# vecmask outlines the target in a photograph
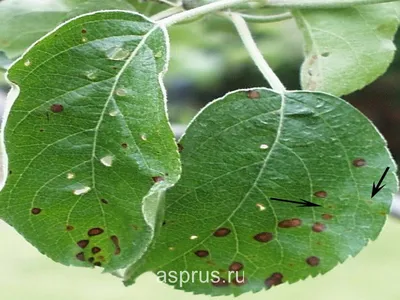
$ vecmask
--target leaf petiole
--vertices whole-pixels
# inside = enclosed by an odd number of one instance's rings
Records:
[[[283,93],[286,89],[264,58],[257,46],[245,21],[241,15],[237,13],[225,13],[232,21],[235,26],[240,37],[249,54],[260,71],[273,89],[277,92]]]

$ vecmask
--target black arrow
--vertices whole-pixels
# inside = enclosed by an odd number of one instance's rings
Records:
[[[311,207],[322,206],[320,205],[300,198],[301,202],[297,201],[281,199],[277,198],[270,198],[270,200],[274,200],[283,202],[287,202],[291,203],[300,204],[299,207]]]
[[[387,167],[384,172],[379,181],[377,185],[376,186],[374,181],[371,194],[371,198],[373,198],[385,185],[380,186],[382,182],[387,174],[390,168],[391,167]]]

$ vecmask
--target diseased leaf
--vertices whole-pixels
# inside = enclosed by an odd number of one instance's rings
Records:
[[[28,46],[47,33],[62,22],[80,14],[103,9],[123,9],[132,10],[135,8],[126,0],[108,0],[104,1],[92,0],[5,0],[0,2],[0,51],[4,51],[11,59],[21,54]]]
[[[256,291],[286,282],[290,283],[328,271],[350,256],[354,256],[370,241],[377,237],[386,219],[393,193],[397,191],[396,168],[382,137],[371,123],[361,113],[344,101],[328,94],[307,92],[288,92],[283,95],[262,88],[254,90],[242,90],[231,93],[207,106],[190,125],[180,143],[182,166],[182,176],[179,182],[167,192],[164,226],[149,251],[139,262],[128,269],[125,279],[128,285],[140,274],[150,270],[156,272],[160,278],[182,290],[212,295],[240,294],[249,291]],[[385,187],[371,200],[372,183],[378,180],[387,166],[391,168],[384,181]],[[272,197],[297,201],[306,200],[322,206],[316,207],[303,207],[292,203],[271,201]],[[174,281],[173,274],[181,277],[184,282]],[[212,284],[213,274],[220,278]]]
[[[303,89],[327,92],[338,96],[348,94],[362,88],[372,82],[386,71],[392,61],[396,48],[392,41],[399,25],[400,11],[400,2],[356,7],[342,9],[294,10],[293,14],[304,37],[305,45],[305,60],[301,69],[301,81]]]
[[[108,271],[123,267],[142,255],[153,235],[156,225],[158,206],[162,206],[163,192],[177,181],[180,171],[179,158],[172,132],[167,119],[165,108],[165,93],[161,79],[168,62],[167,32],[139,14],[123,12],[100,12],[82,16],[65,24],[42,39],[9,69],[8,78],[15,86],[9,97],[9,107],[19,90],[19,95],[11,109],[5,130],[5,144],[8,155],[8,179],[0,195],[0,215],[41,251],[53,259],[67,265],[87,266],[101,264]]]

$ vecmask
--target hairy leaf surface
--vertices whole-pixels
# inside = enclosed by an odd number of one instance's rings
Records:
[[[6,184],[0,194],[0,216],[17,229],[26,239],[51,258],[64,264],[81,266],[102,265],[107,271],[123,267],[142,255],[153,235],[164,191],[178,179],[180,168],[179,158],[172,132],[167,119],[165,108],[165,94],[161,79],[168,62],[168,39],[166,31],[139,14],[123,12],[101,12],[82,16],[65,24],[42,39],[9,69],[8,78],[15,86],[9,97],[8,111],[12,105],[5,128],[5,144],[8,158],[2,170],[9,173]],[[16,102],[12,102],[19,92]]]
[[[135,8],[125,0],[103,0],[101,1],[95,0],[4,0],[0,2],[0,51],[4,51],[11,59],[22,53],[28,46],[47,33],[63,21],[83,13],[104,9],[123,9],[132,10]]]
[[[261,87],[255,90],[242,90],[231,93],[207,106],[195,119],[180,142],[182,165],[182,176],[179,182],[167,192],[164,224],[154,246],[140,262],[132,266],[126,273],[126,284],[132,283],[135,277],[148,270],[156,272],[159,277],[179,289],[212,295],[239,294],[249,291],[256,291],[286,282],[293,282],[328,271],[350,256],[354,256],[370,241],[377,237],[386,219],[393,193],[397,191],[396,168],[383,139],[372,124],[358,111],[343,100],[327,94],[307,92],[288,92],[283,95]],[[378,180],[387,166],[391,169],[383,182],[386,186],[371,200],[372,182]],[[317,207],[302,207],[296,204],[271,200],[272,197],[297,201],[303,199],[321,205]],[[185,282],[174,281],[173,274],[188,271],[189,280]],[[213,271],[221,278],[211,283]],[[181,273],[183,280],[187,280],[187,273]]]
[[[387,3],[385,4],[371,5],[341,9],[295,10],[293,14],[303,34],[305,43],[305,60],[302,66],[301,73],[302,87],[307,90],[327,92],[338,96],[348,94],[369,84],[385,72],[392,61],[396,48],[392,41],[399,25],[400,11],[400,3]]]

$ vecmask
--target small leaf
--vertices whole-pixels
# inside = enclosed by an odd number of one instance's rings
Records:
[[[265,88],[249,91],[236,91],[209,105],[194,120],[180,142],[183,170],[181,180],[167,192],[164,226],[149,253],[126,271],[126,285],[133,282],[136,276],[150,270],[156,272],[160,278],[180,289],[209,295],[238,295],[249,291],[255,292],[284,282],[292,283],[310,276],[326,273],[348,257],[356,255],[368,242],[376,238],[386,219],[393,193],[398,191],[394,163],[386,147],[385,141],[375,128],[363,115],[347,103],[331,95],[310,92],[288,92],[282,95]],[[372,182],[378,179],[385,167],[391,168],[384,182],[386,187],[372,199],[370,197]],[[321,205],[317,207],[300,207],[298,204],[270,200],[273,198],[300,200],[303,199]],[[182,274],[183,281],[187,279],[186,270],[192,280],[176,282],[172,277],[175,274]],[[221,279],[212,283],[213,275]]]
[[[396,48],[392,41],[399,25],[400,3],[387,3],[340,9],[296,10],[292,12],[304,36],[305,44],[305,59],[301,71],[301,80],[303,89],[327,92],[338,96],[348,94],[362,88],[372,82],[386,71],[393,59]]]
[[[28,0],[4,0],[0,2],[0,51],[4,51],[9,58],[14,58],[22,53],[28,46],[47,33],[62,22],[80,14],[102,9],[121,9],[134,10],[133,6],[126,0],[107,0],[103,1],[93,0],[50,0],[46,1]]]
[[[167,32],[139,14],[123,12],[100,12],[82,16],[66,23],[39,41],[10,68],[8,78],[15,86],[8,99],[10,105],[18,92],[18,97],[12,107],[5,127],[5,145],[7,150],[9,175],[5,186],[0,195],[0,215],[43,253],[60,263],[82,266],[101,265],[110,271],[123,267],[142,255],[152,238],[156,225],[158,206],[162,206],[163,192],[177,181],[181,170],[176,145],[165,111],[165,91],[161,81],[168,62]]]

